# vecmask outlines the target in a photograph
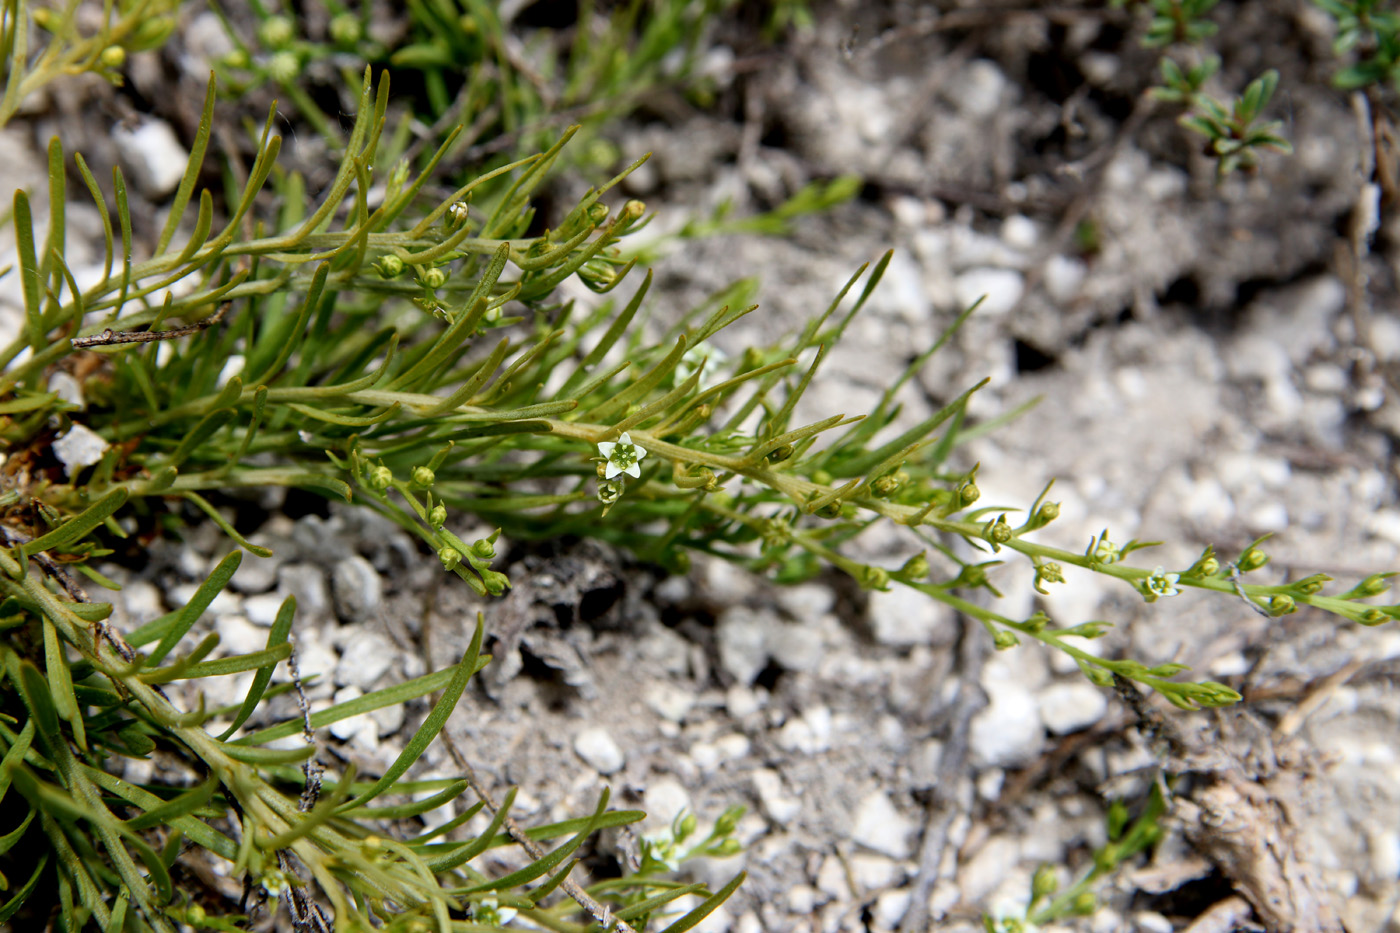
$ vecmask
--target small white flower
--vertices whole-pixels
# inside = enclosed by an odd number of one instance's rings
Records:
[[[617,442],[600,442],[598,446],[600,454],[606,459],[604,478],[609,479],[624,473],[635,478],[640,478],[639,461],[646,456],[647,450],[633,443],[628,432],[623,432]]]
[[[1180,591],[1175,585],[1179,579],[1179,574],[1165,572],[1163,567],[1158,566],[1145,582],[1146,589],[1156,597],[1166,597],[1178,595]]]
[[[469,218],[469,206],[464,202],[459,200],[451,204],[448,209],[448,215],[451,225],[456,226],[460,226],[466,223]]]

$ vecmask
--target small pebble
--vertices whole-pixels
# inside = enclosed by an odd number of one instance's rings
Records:
[[[342,620],[348,623],[356,623],[374,617],[381,607],[383,598],[383,586],[381,577],[368,560],[358,554],[336,561],[331,574],[331,587],[337,613]]]
[[[853,840],[867,848],[895,859],[907,859],[912,852],[911,839],[916,827],[896,809],[887,794],[880,790],[868,795],[857,805],[852,833]]]
[[[585,762],[601,775],[611,775],[621,770],[625,764],[625,754],[608,732],[601,728],[589,728],[578,733],[574,740],[574,750]]]

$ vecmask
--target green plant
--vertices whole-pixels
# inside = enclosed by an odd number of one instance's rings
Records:
[[[7,123],[23,100],[59,76],[93,71],[119,84],[121,67],[128,53],[147,50],[163,43],[173,31],[176,0],[130,0],[106,5],[96,33],[81,36],[78,21],[79,2],[65,2],[60,10],[23,4],[18,0],[4,0],[0,5],[0,75],[5,87],[0,99],[0,128]],[[53,38],[36,54],[31,53],[40,46],[30,32],[36,27]]]
[[[384,157],[389,91],[366,74],[335,178],[309,210],[301,177],[277,170],[272,115],[257,136],[255,161],[224,194],[230,213],[216,223],[213,193],[195,191],[212,131],[216,94],[210,85],[188,168],[149,258],[137,258],[123,174],[112,175],[114,208],[80,156],[74,165],[105,222],[106,273],[82,289],[65,262],[66,154],[52,144],[47,237],[39,244],[28,195],[13,196],[26,326],[0,353],[0,531],[1,793],[23,796],[33,814],[0,836],[5,853],[41,853],[0,910],[43,917],[54,904],[62,927],[228,928],[243,905],[186,901],[170,877],[189,845],[226,862],[249,891],[284,897],[295,917],[314,923],[326,903],[340,926],[493,928],[510,909],[557,930],[649,918],[684,894],[704,899],[665,929],[680,933],[720,903],[739,881],[712,892],[663,878],[676,858],[729,850],[730,813],[695,847],[684,819],[648,848],[639,871],[586,889],[569,879],[570,858],[591,832],[641,816],[609,811],[526,831],[485,795],[463,759],[461,781],[402,783],[480,665],[484,620],[459,664],[321,712],[246,731],[268,697],[274,666],[289,659],[294,604],[285,603],[263,651],[210,660],[217,639],[188,636],[243,557],[229,554],[184,607],[131,633],[117,632],[72,576],[111,586],[93,565],[136,526],[151,527],[185,504],[209,516],[244,552],[263,554],[220,514],[218,497],[229,488],[297,486],[375,509],[418,536],[443,567],[483,595],[499,595],[510,583],[493,565],[495,534],[464,541],[446,523],[452,511],[470,513],[516,539],[590,535],[628,547],[678,571],[700,550],[792,582],[836,566],[869,590],[907,585],[981,622],[999,649],[1029,637],[1069,654],[1095,683],[1135,680],[1187,710],[1239,700],[1229,685],[1176,680],[1183,666],[1094,656],[1076,640],[1101,636],[1109,623],[1011,618],[975,601],[1004,552],[1022,554],[1038,588],[1063,582],[1066,564],[1119,579],[1151,603],[1189,587],[1222,594],[1276,617],[1306,604],[1370,626],[1400,617],[1400,607],[1371,605],[1390,575],[1371,576],[1339,596],[1323,596],[1324,575],[1276,585],[1243,583],[1269,560],[1257,541],[1229,563],[1210,551],[1174,572],[1124,560],[1149,544],[1095,536],[1081,553],[1025,540],[1059,516],[1048,489],[1025,509],[980,505],[975,466],[957,465],[960,444],[1016,415],[973,427],[965,422],[974,386],[915,426],[897,432],[897,394],[973,311],[966,311],[898,377],[870,414],[794,424],[795,407],[883,275],[889,256],[855,273],[833,302],[788,341],[720,360],[709,338],[753,309],[721,301],[688,315],[653,343],[633,325],[647,297],[649,274],[624,302],[612,296],[635,266],[621,254],[622,238],[645,222],[643,205],[603,203],[620,177],[582,196],[535,237],[533,197],[573,134],[568,130],[545,151],[478,174],[443,198],[423,193],[456,134],[416,165]],[[373,781],[318,776],[313,730],[350,715],[441,692],[395,766]],[[895,568],[856,561],[842,547],[875,522],[888,519],[910,527],[928,546]],[[445,805],[470,788],[496,819],[487,832],[445,843],[471,811],[435,832],[385,826]],[[256,671],[244,702],[220,711],[176,702],[163,684]],[[137,784],[118,777],[122,760],[159,752],[184,770],[190,782]],[[526,867],[492,879],[470,864],[489,846],[511,842],[524,848]],[[573,275],[601,296],[595,305],[557,302],[556,287]],[[50,383],[65,366],[82,388],[80,403]],[[433,793],[419,805],[380,795],[413,790]],[[974,562],[950,544],[959,539],[988,558]],[[546,854],[535,839],[568,839]],[[300,734],[308,741],[292,748],[271,744]]]
[[[1313,0],[1316,4],[1333,18],[1337,27],[1337,34],[1333,44],[1333,52],[1339,58],[1354,53],[1356,60],[1337,72],[1333,80],[1337,87],[1347,89],[1358,88],[1387,81],[1400,82],[1400,14],[1388,9],[1378,0]]]

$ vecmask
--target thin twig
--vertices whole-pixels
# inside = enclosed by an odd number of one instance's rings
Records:
[[[941,756],[932,800],[929,804],[919,856],[918,872],[911,887],[910,904],[900,926],[900,933],[921,933],[931,928],[928,901],[940,878],[941,865],[950,842],[951,828],[959,813],[956,789],[965,777],[969,758],[971,720],[989,702],[979,682],[987,648],[980,625],[969,619],[962,618],[959,653],[960,680],[957,692],[950,706],[952,722]]]
[[[214,314],[193,324],[164,331],[116,332],[109,328],[98,335],[74,338],[70,344],[76,349],[87,349],[93,347],[157,342],[193,335],[217,324],[223,319],[233,302],[230,300],[223,303]]]

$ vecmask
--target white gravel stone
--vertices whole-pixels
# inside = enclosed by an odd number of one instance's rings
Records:
[[[319,568],[311,564],[301,563],[289,563],[278,568],[278,593],[283,596],[290,595],[296,597],[298,614],[313,618],[324,618],[330,607],[330,600],[324,574]]]
[[[1104,691],[1088,682],[1054,684],[1039,693],[1038,702],[1041,719],[1052,734],[1063,735],[1082,730],[1098,722],[1107,711],[1108,701]]]
[[[331,572],[331,588],[338,615],[345,621],[351,623],[361,622],[375,616],[381,607],[383,598],[383,586],[381,578],[370,562],[360,555],[352,555],[336,562]]]
[[[954,292],[960,308],[966,308],[983,298],[982,302],[978,307],[978,312],[985,317],[993,317],[1007,314],[1018,304],[1024,291],[1024,279],[1021,273],[1012,269],[981,267],[968,270],[958,275],[954,283]]]
[[[1369,832],[1367,840],[1372,872],[1377,880],[1386,883],[1394,882],[1400,875],[1400,833],[1393,829],[1373,827]]]
[[[647,687],[644,694],[644,701],[649,708],[664,719],[676,723],[682,722],[695,704],[695,696],[693,692],[682,688],[670,682],[654,682]]]
[[[800,801],[784,793],[782,778],[776,770],[765,768],[753,770],[751,776],[763,813],[776,825],[785,826],[798,816],[803,808]]]
[[[1044,268],[1044,282],[1047,292],[1054,301],[1061,303],[1067,303],[1077,296],[1087,273],[1087,268],[1082,261],[1061,255],[1055,255],[1046,261]]]
[[[1003,222],[1001,228],[1001,238],[1010,247],[1021,250],[1031,250],[1037,245],[1039,238],[1039,232],[1036,223],[1023,215],[1016,214],[1006,218]]]
[[[576,735],[573,742],[575,753],[601,775],[611,775],[621,770],[625,764],[625,754],[608,732],[601,728],[594,727],[583,730]]]
[[[261,650],[266,647],[267,635],[266,629],[257,626],[241,614],[218,615],[215,626],[220,638],[220,653],[225,656],[245,654]]]
[[[898,586],[886,591],[872,591],[869,595],[867,614],[876,642],[889,647],[907,647],[917,645],[938,645],[952,643],[956,630],[952,610],[918,592],[907,587]]]
[[[971,726],[970,744],[975,759],[981,766],[1015,767],[1031,760],[1043,747],[1044,731],[1034,695],[1018,683],[1001,680],[988,685],[990,704],[974,717]]]
[[[645,791],[644,806],[647,816],[644,826],[648,831],[653,831],[668,828],[680,813],[691,810],[691,798],[689,792],[681,782],[674,777],[666,776],[649,783]]]
[[[741,734],[734,733],[721,737],[712,742],[698,742],[691,746],[689,753],[691,758],[702,771],[713,772],[726,762],[741,759],[749,753],[751,746],[749,739]]]
[[[54,393],[58,399],[76,406],[80,410],[86,406],[82,388],[77,379],[67,372],[59,370],[53,373],[49,378],[47,387],[49,392]]]
[[[835,603],[835,594],[829,587],[810,583],[778,588],[774,596],[778,605],[798,622],[815,620],[831,612]]]
[[[818,706],[808,710],[799,718],[792,719],[783,725],[774,738],[775,743],[784,750],[810,756],[820,754],[830,749],[833,731],[831,710],[824,706]]]
[[[343,640],[340,659],[335,668],[335,681],[342,686],[357,686],[368,692],[382,685],[378,682],[391,669],[398,652],[386,636],[377,631],[367,628],[362,625],[353,628]]]
[[[975,118],[985,118],[994,115],[1000,106],[1008,82],[999,67],[990,60],[978,59],[967,64],[949,84],[947,95],[965,115]]]
[[[154,620],[166,613],[160,590],[151,583],[144,580],[133,580],[123,584],[120,600],[130,621],[138,625]]]
[[[274,623],[284,598],[274,593],[261,593],[245,598],[243,607],[244,613],[250,621],[257,625],[269,627]]]
[[[767,629],[767,649],[769,654],[778,665],[790,671],[811,673],[817,670],[828,653],[819,628],[811,623],[785,623],[775,621]]]
[[[731,606],[722,613],[717,625],[718,652],[720,665],[739,684],[750,685],[768,663],[767,630],[776,621],[744,606]]]
[[[789,887],[787,894],[787,905],[790,913],[799,916],[805,916],[810,915],[819,903],[825,902],[826,898],[815,888],[806,884],[799,884]]]
[[[146,197],[153,200],[162,199],[176,189],[184,173],[189,155],[176,136],[169,124],[157,119],[146,119],[133,130],[119,123],[112,131],[112,138],[117,147],[119,156],[131,179]]]
[[[55,455],[63,465],[66,473],[70,479],[83,469],[99,462],[109,445],[101,436],[84,425],[75,423],[64,435],[53,442],[52,447]]]
[[[905,872],[895,860],[885,856],[871,853],[858,852],[853,854],[847,861],[850,877],[857,887],[857,894],[862,895],[868,892],[887,888],[903,880]]]
[[[368,715],[361,713],[330,724],[330,732],[337,738],[363,749],[372,750],[378,746],[378,726]],[[362,696],[363,692],[356,686],[350,685],[336,691],[331,702],[336,705],[349,702]]]
[[[267,592],[276,584],[280,562],[275,557],[263,558],[247,553],[230,581],[230,588],[238,592],[251,594]]]
[[[912,853],[912,837],[917,827],[897,810],[886,793],[877,790],[861,800],[855,811],[852,837],[855,842],[871,850],[896,859],[908,858]]]
[[[846,867],[838,856],[834,854],[829,854],[823,860],[816,877],[816,886],[819,891],[828,898],[834,900],[848,900],[853,896],[847,878]]]
[[[873,921],[877,930],[893,930],[897,929],[908,911],[912,900],[912,892],[906,888],[901,888],[883,892],[876,899],[873,911]]]
[[[730,716],[735,719],[742,719],[760,710],[763,706],[763,699],[759,692],[745,685],[736,684],[730,687],[725,693],[725,707]]]

